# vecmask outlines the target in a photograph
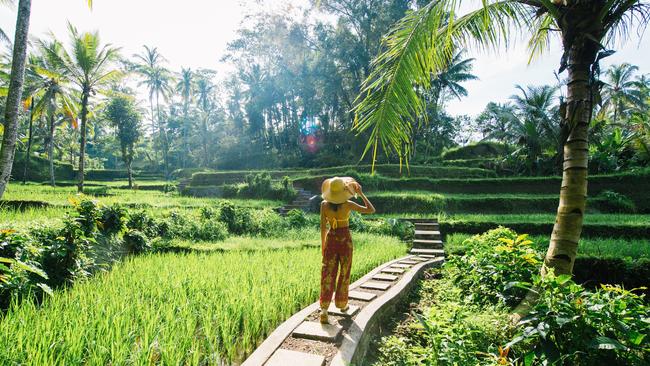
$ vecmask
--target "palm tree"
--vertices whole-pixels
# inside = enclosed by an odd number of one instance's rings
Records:
[[[472,74],[472,64],[475,59],[471,58],[463,58],[464,52],[461,51],[456,53],[452,58],[446,68],[434,75],[431,86],[433,91],[437,91],[436,105],[440,105],[450,98],[455,98],[460,99],[468,95],[467,90],[460,83],[479,79],[478,77]]]
[[[10,177],[13,164],[17,134],[18,124],[18,114],[22,93],[27,52],[28,36],[31,11],[31,0],[19,0],[17,19],[14,41],[10,82],[5,105],[4,118],[4,130],[2,144],[0,148],[0,199],[2,198]],[[12,0],[0,0],[2,4],[12,3]],[[88,6],[92,8],[92,0],[87,0]]]
[[[87,122],[88,118],[90,97],[96,94],[100,88],[107,85],[121,77],[121,72],[113,68],[113,63],[118,57],[118,49],[106,44],[102,46],[97,32],[89,32],[79,33],[76,28],[68,24],[71,40],[71,48],[69,53],[64,47],[52,49],[44,49],[47,55],[61,72],[80,90],[80,118],[81,122],[80,129],[80,151],[78,173],[78,191],[83,193],[84,183],[85,153],[86,144]]]
[[[52,55],[59,55],[62,51],[63,45],[55,40],[50,41],[39,41],[40,57],[34,59],[28,69],[28,74],[34,87],[33,95],[38,96],[39,100],[34,109],[36,115],[46,114],[48,125],[46,142],[49,165],[50,179],[51,186],[55,186],[54,163],[53,151],[54,147],[54,135],[57,124],[57,119],[58,115],[62,115],[72,123],[73,127],[77,128],[77,121],[75,117],[77,112],[74,104],[72,101],[72,92],[67,85],[69,84],[64,70],[59,69],[57,65],[58,58],[52,58]]]
[[[136,66],[136,71],[140,74],[143,79],[140,85],[145,85],[148,89],[152,120],[152,125],[155,126],[154,117],[153,101],[156,100],[156,117],[159,133],[159,137],[162,147],[165,177],[168,178],[168,158],[169,144],[165,127],[161,119],[160,98],[167,99],[172,91],[171,83],[172,79],[171,73],[165,68],[160,65],[167,60],[158,52],[156,47],[151,48],[145,45],[145,52],[141,55],[134,56],[141,61]]]
[[[201,127],[200,131],[203,154],[203,166],[206,167],[209,165],[209,158],[208,123],[212,116],[215,105],[214,96],[215,86],[212,81],[213,72],[208,70],[200,70],[196,83],[196,92],[197,106],[201,113],[200,122],[201,120]]]
[[[2,140],[2,144],[0,148],[0,198],[2,198],[10,177],[14,158],[17,135],[19,110],[22,97],[24,78],[24,73],[27,56],[27,48],[29,24],[31,9],[31,0],[20,0],[19,2],[13,52],[11,72],[10,80],[5,104],[4,119],[4,128]]]
[[[636,71],[638,71],[638,67],[627,63],[617,65],[613,65],[606,71],[606,82],[603,86],[603,105],[602,112],[612,111],[612,123],[616,124],[626,108],[636,103],[634,92],[636,81],[632,79]]]
[[[424,113],[424,105],[415,88],[428,88],[432,85],[429,75],[445,68],[460,47],[496,49],[509,45],[516,35],[525,32],[531,35],[529,46],[532,58],[548,48],[552,35],[559,35],[564,52],[561,58],[559,72],[568,71],[566,106],[562,120],[568,127],[568,134],[564,148],[564,158],[562,186],[556,220],[542,270],[543,275],[550,268],[557,274],[568,274],[572,272],[583,224],[587,191],[588,131],[593,108],[595,77],[599,60],[613,52],[603,50],[602,43],[613,44],[620,39],[625,39],[632,25],[645,26],[650,18],[649,5],[638,0],[581,1],[573,0],[485,0],[478,8],[458,17],[448,14],[461,14],[459,9],[465,2],[452,0],[438,0],[410,13],[397,23],[384,40],[385,50],[374,60],[373,69],[364,83],[355,107],[356,117],[355,129],[358,133],[369,132],[369,139],[364,154],[372,149],[375,162],[378,146],[394,151],[403,158],[408,155],[410,134],[414,117]]]
[[[180,93],[183,101],[183,123],[182,130],[184,150],[186,157],[183,161],[183,166],[190,155],[189,140],[189,109],[194,90],[194,74],[190,68],[183,68],[181,72],[181,76],[176,86],[176,91]]]

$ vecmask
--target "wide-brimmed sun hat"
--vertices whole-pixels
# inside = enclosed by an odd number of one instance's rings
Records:
[[[346,202],[355,195],[352,188],[351,183],[357,182],[353,178],[349,177],[333,177],[324,181],[322,185],[322,198],[326,201],[335,204],[341,204]]]

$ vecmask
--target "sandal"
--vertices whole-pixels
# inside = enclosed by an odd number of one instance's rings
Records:
[[[325,310],[321,309],[320,318],[320,323],[323,324],[329,324],[328,314],[327,310]]]

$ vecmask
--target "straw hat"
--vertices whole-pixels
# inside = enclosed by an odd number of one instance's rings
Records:
[[[355,195],[353,188],[351,184],[356,182],[353,178],[349,177],[334,177],[324,181],[322,185],[322,197],[325,201],[336,204],[341,204],[346,202]]]

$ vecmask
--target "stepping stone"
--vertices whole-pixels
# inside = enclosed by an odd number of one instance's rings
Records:
[[[387,283],[383,283],[377,282],[369,281],[361,285],[362,288],[384,291],[388,289],[391,285]]]
[[[441,249],[413,249],[409,252],[412,254],[416,254],[418,255],[422,254],[429,255],[433,255],[444,256],[445,252]]]
[[[439,232],[441,231],[427,230],[420,230],[416,229],[415,231],[415,235],[426,236],[437,236],[439,237],[441,233]]]
[[[297,338],[302,338],[328,342],[334,342],[338,338],[342,331],[342,327],[331,324],[322,324],[319,322],[315,322],[305,321],[298,326],[293,332],[293,336]]]
[[[414,245],[416,245],[426,247],[431,247],[442,248],[443,244],[442,240],[438,240],[418,239],[414,239],[413,241]]]
[[[393,267],[382,268],[381,272],[393,274],[402,274],[406,271],[404,269],[392,268]]]
[[[419,262],[412,260],[401,260],[403,261],[399,261],[399,263],[413,265],[417,264]]]
[[[391,267],[396,268],[406,269],[411,267],[412,266],[408,264],[399,263],[391,265]]]
[[[374,276],[371,278],[375,280],[386,281],[394,281],[398,279],[398,276],[387,274],[378,274]]]
[[[347,312],[343,312],[332,303],[328,309],[328,314],[338,316],[349,317],[353,316],[359,311],[359,307],[354,305],[349,305]]]
[[[439,258],[439,256],[431,255],[421,255],[419,256],[427,259],[432,259]]]
[[[350,291],[348,297],[351,299],[363,301],[371,301],[377,297],[377,295],[373,293],[364,292],[360,291]]]
[[[422,262],[427,261],[429,260],[424,258],[418,257],[412,257],[408,259],[410,260]]]
[[[288,365],[303,366],[324,366],[326,361],[324,356],[311,354],[295,351],[282,349],[278,349],[264,365],[267,366],[284,366]]]

